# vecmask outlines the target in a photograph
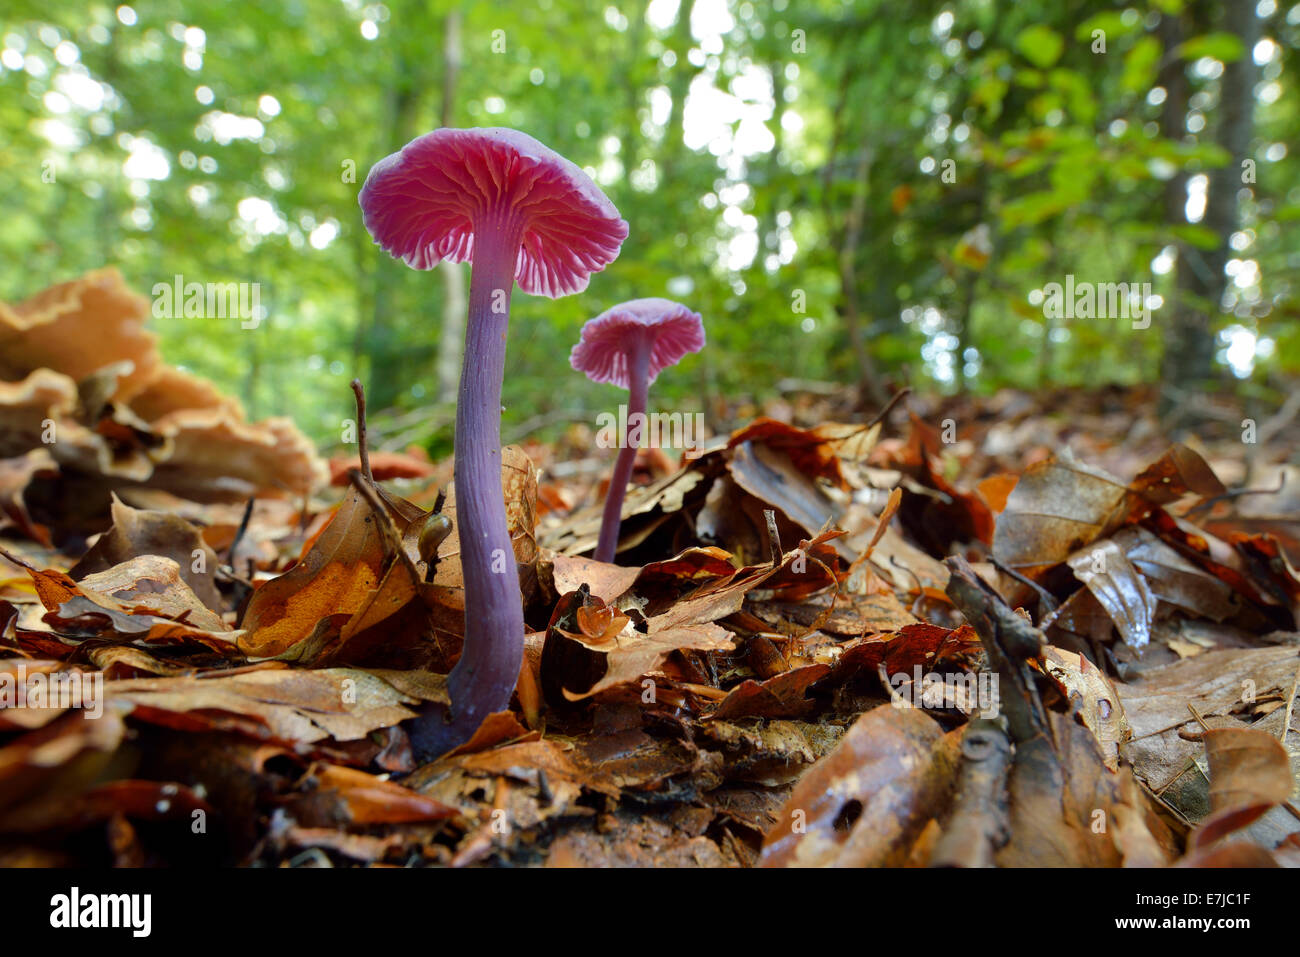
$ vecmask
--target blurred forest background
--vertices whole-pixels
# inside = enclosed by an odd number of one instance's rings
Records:
[[[159,282],[258,282],[267,319],[253,330],[232,319],[154,319],[166,357],[240,395],[252,416],[291,414],[317,440],[334,443],[353,406],[348,379],[361,375],[388,436],[447,449],[469,266],[415,272],[383,255],[363,228],[355,197],[372,163],[437,125],[518,127],[587,169],[617,205],[632,229],[619,259],[581,295],[555,301],[515,294],[506,386],[505,440],[613,406],[620,396],[569,370],[566,357],[583,321],[624,298],[668,295],[703,314],[710,344],[656,384],[658,405],[713,413],[722,399],[763,398],[802,382],[858,383],[869,408],[901,384],[928,392],[1158,381],[1171,408],[1200,392],[1234,390],[1276,407],[1300,370],[1295,274],[1300,262],[1300,101],[1295,88],[1300,7],[1275,0],[997,3],[992,0],[641,0],[451,3],[440,0],[136,0],[130,6],[68,0],[5,0],[0,29],[0,299],[14,302],[99,265],[116,265],[143,295]],[[1072,274],[1081,282],[1151,282],[1152,323],[1046,317],[1042,287]]]

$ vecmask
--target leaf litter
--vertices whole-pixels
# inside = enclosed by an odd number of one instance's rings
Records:
[[[1075,428],[1005,398],[901,401],[876,421],[833,394],[783,402],[674,460],[659,449],[644,452],[640,484],[628,491],[616,565],[592,560],[601,507],[570,442],[503,449],[503,484],[529,634],[515,701],[450,754],[422,755],[408,732],[428,707],[448,705],[444,678],[461,653],[464,605],[451,469],[412,453],[325,464],[281,422],[253,426],[215,389],[165,366],[134,318],[140,307],[113,273],[93,274],[6,318],[17,338],[0,399],[6,438],[0,465],[0,861],[38,863],[480,866],[1187,866],[1297,863],[1300,657],[1294,514],[1281,490],[1251,503],[1235,449],[1226,438],[1162,447],[1112,434],[1086,392],[1073,395]],[[95,366],[68,331],[105,316],[112,346]],[[66,419],[68,444],[45,450],[33,422]],[[86,486],[96,490],[78,509],[60,505]],[[962,422],[955,444],[930,422]],[[223,477],[221,454],[245,464]]]

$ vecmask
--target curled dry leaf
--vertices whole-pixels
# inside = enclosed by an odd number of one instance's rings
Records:
[[[250,600],[242,623],[247,632],[240,645],[252,657],[281,657],[313,663],[339,654],[346,643],[364,631],[386,621],[425,591],[423,563],[413,559],[404,540],[405,533],[426,518],[424,511],[399,500],[377,512],[354,486],[323,530],[292,569],[258,589]]]
[[[779,814],[777,825],[765,836],[760,867],[813,866],[897,866],[905,862],[912,845],[929,820],[942,816],[949,800],[956,766],[957,742],[947,740],[939,724],[918,709],[881,706],[860,717],[837,746],[802,777]]]
[[[1241,604],[1232,589],[1225,581],[1201,569],[1145,528],[1135,526],[1119,530],[1112,538],[1147,582],[1155,597],[1190,614],[1216,621],[1223,621],[1240,611]]]
[[[1149,643],[1157,602],[1146,580],[1128,560],[1120,546],[1110,539],[1095,543],[1069,557],[1066,562],[1110,616],[1121,636],[1131,647],[1140,649]]]
[[[1198,453],[1178,442],[1130,482],[1130,490],[1153,504],[1162,505],[1172,502],[1190,493],[1205,499],[1224,495],[1226,489],[1213,470]]]
[[[1247,827],[1275,806],[1289,799],[1294,788],[1291,765],[1286,750],[1275,737],[1259,729],[1227,727],[1207,730],[1203,738],[1209,769],[1209,793],[1211,813],[1199,823],[1189,839],[1189,851],[1197,851],[1211,846],[1227,835]]]
[[[62,373],[43,368],[34,370],[19,382],[0,382],[0,454],[12,456],[44,446],[60,466],[125,482],[145,481],[152,475],[156,462],[170,454],[172,449],[166,439],[152,433],[101,420],[88,426],[77,419],[80,400],[76,382]]]
[[[335,827],[343,825],[406,824],[438,820],[459,815],[459,810],[384,778],[357,769],[319,762],[311,766],[296,787],[297,793],[287,804],[295,818],[307,827]]]
[[[125,402],[145,388],[162,364],[154,335],[144,327],[149,311],[149,301],[129,288],[115,268],[93,271],[75,280],[58,284],[13,307],[0,302],[0,378],[14,380],[38,368],[57,370],[77,382],[87,378],[103,366],[127,360],[132,364],[132,372],[122,377],[110,398]]]
[[[563,595],[576,590],[584,584],[588,586],[591,594],[611,603],[625,593],[638,578],[643,569],[600,562],[584,557],[555,554],[548,559],[544,557],[541,564],[542,569],[549,568],[551,586],[556,595]]]
[[[880,429],[879,424],[869,426],[835,423],[825,423],[812,429],[805,430],[772,419],[760,418],[731,434],[726,445],[734,451],[747,443],[764,446],[784,455],[799,473],[815,478],[822,478],[841,488],[849,486],[841,464],[865,462],[878,438]]]
[[[709,610],[677,616],[672,613],[650,618],[645,634],[632,627],[628,618],[582,590],[563,597],[555,610],[541,658],[541,684],[548,701],[554,705],[582,700],[619,685],[639,682],[645,675],[658,669],[673,652],[683,650],[722,651],[734,648],[729,632],[709,620]],[[728,611],[716,611],[717,617],[725,617]]]
[[[32,519],[24,499],[24,493],[28,485],[39,475],[53,473],[58,467],[47,449],[39,448],[13,458],[0,458],[0,531],[12,528],[22,535],[47,548],[54,547],[48,528]]]
[[[136,509],[124,504],[114,495],[111,507],[112,527],[98,538],[89,551],[68,572],[75,581],[89,575],[106,571],[116,565],[144,555],[162,556],[171,559],[177,564],[180,576],[208,610],[219,611],[223,604],[215,585],[214,574],[218,564],[218,557],[206,544],[197,528],[181,516],[166,512]]]
[[[1150,811],[1142,791],[1129,785],[1127,768],[1113,773],[1106,766],[1093,733],[1073,720],[1073,716],[1048,711],[1051,737],[1041,736],[1018,744],[1008,782],[1011,840],[995,856],[999,867],[1120,866],[1125,852],[1134,856],[1134,861],[1146,859],[1152,847],[1173,850],[1167,831]],[[1109,841],[1105,837],[1116,824],[1122,825],[1124,833]]]
[[[1118,691],[1100,669],[1090,663],[1086,657],[1045,644],[1042,664],[1043,670],[1061,686],[1065,696],[1079,713],[1084,724],[1094,735],[1101,749],[1106,766],[1113,771],[1118,769],[1120,744],[1132,737],[1132,732]]]
[[[86,598],[102,607],[130,613],[152,615],[187,624],[199,630],[225,634],[229,630],[222,618],[202,602],[182,577],[180,568],[175,560],[155,554],[145,554],[111,566],[105,570],[83,576],[78,584],[78,590]]]
[[[148,484],[197,501],[244,501],[252,497],[300,497],[325,484],[328,469],[316,453],[313,443],[289,418],[275,417],[251,424],[227,406],[213,409],[176,410],[150,426],[172,443],[172,453],[158,464]]]
[[[729,691],[713,713],[713,717],[732,719],[745,716],[769,718],[789,718],[806,716],[816,704],[806,696],[811,686],[831,672],[831,666],[824,664],[814,664],[791,670],[762,681],[747,680]]]
[[[702,499],[709,486],[709,473],[720,468],[720,463],[694,463],[647,486],[630,487],[624,501],[620,534],[620,550],[632,546],[666,517],[682,509],[688,500]],[[577,512],[561,523],[547,529],[540,544],[568,556],[592,552],[598,540],[603,506],[595,505]]]

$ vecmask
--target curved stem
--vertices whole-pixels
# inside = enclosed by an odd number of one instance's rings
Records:
[[[612,562],[615,556],[621,521],[621,513],[626,491],[633,469],[639,444],[628,441],[628,433],[620,436],[620,449],[607,493],[598,543],[594,556],[597,561]],[[630,345],[627,355],[629,370],[629,394],[627,423],[630,428],[635,427],[634,417],[640,417],[640,426],[637,430],[638,439],[646,433],[648,425],[645,419],[648,392],[649,364],[652,345],[646,336],[638,336]]]
[[[448,678],[453,720],[447,739],[466,740],[488,714],[508,708],[522,662],[524,627],[522,603],[514,554],[508,530],[501,478],[500,419],[509,307],[520,240],[518,229],[506,218],[486,216],[476,225],[466,340],[457,409],[454,472],[457,524],[464,584],[465,630],[463,653]]]

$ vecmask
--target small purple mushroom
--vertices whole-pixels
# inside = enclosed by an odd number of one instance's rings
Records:
[[[465,637],[462,655],[448,678],[453,725],[440,740],[467,739],[489,713],[507,709],[521,668],[524,632],[522,602],[503,498],[500,450],[501,396],[511,293],[515,282],[526,293],[553,298],[584,291],[591,275],[615,260],[629,229],[612,203],[581,169],[525,134],[509,129],[443,129],[419,137],[372,167],[359,196],[365,225],[378,245],[413,268],[429,270],[443,260],[472,263],[468,321],[456,419],[454,473],[465,596]]]
[[[627,422],[631,427],[636,421],[645,422],[648,388],[661,370],[677,363],[685,354],[700,351],[706,342],[701,317],[681,304],[663,298],[646,298],[623,302],[583,325],[579,343],[572,349],[570,361],[573,368],[586,374],[591,381],[615,384],[629,390]],[[618,540],[622,506],[638,448],[623,435],[620,439],[620,450],[607,494],[595,559],[604,562],[613,562]]]

